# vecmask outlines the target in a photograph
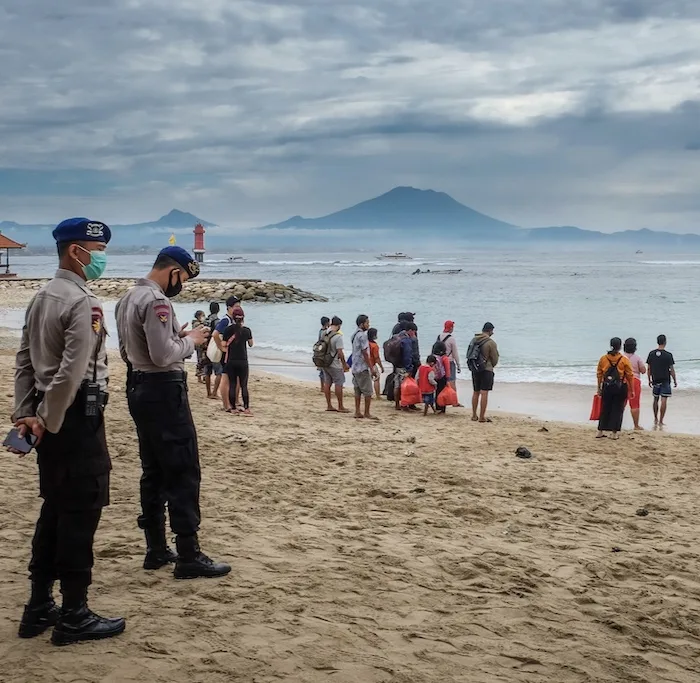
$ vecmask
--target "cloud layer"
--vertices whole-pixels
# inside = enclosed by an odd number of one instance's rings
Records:
[[[151,219],[175,206],[228,226],[249,226],[281,220],[293,214],[321,215],[403,184],[443,190],[480,211],[526,226],[567,223],[606,230],[647,227],[700,232],[700,199],[696,198],[700,163],[700,3],[683,0],[434,0],[430,3],[407,0],[294,0],[285,3],[262,0],[71,0],[0,0],[0,218],[50,222],[68,214],[87,213],[115,223]]]

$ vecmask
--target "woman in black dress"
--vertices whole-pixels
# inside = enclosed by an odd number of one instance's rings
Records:
[[[229,379],[229,393],[231,404],[231,412],[238,410],[235,404],[237,383],[239,387],[243,404],[242,414],[246,416],[252,416],[249,405],[248,379],[249,375],[248,348],[254,345],[252,333],[250,329],[244,326],[244,313],[242,308],[234,307],[232,314],[232,324],[227,327],[222,336],[223,341],[226,346],[225,367],[226,374]]]
[[[625,405],[628,398],[634,398],[634,377],[632,367],[629,360],[620,353],[622,346],[622,340],[618,337],[611,339],[611,350],[600,359],[597,369],[598,392],[601,397],[601,410],[597,438],[601,438],[605,436],[604,432],[612,432],[612,438],[617,439],[621,430]]]

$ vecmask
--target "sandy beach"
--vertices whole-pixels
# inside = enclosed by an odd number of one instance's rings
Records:
[[[48,681],[128,682],[244,681],[437,683],[442,682],[696,682],[700,676],[700,602],[697,482],[700,441],[694,437],[647,433],[624,436],[619,442],[593,440],[593,429],[524,419],[499,414],[490,425],[471,424],[463,410],[453,410],[445,418],[398,414],[384,401],[375,408],[382,422],[373,424],[327,413],[315,386],[261,374],[252,381],[253,420],[226,415],[191,382],[191,403],[199,431],[202,467],[202,544],[209,553],[234,565],[232,574],[224,580],[177,582],[167,570],[147,574],[141,568],[144,541],[136,526],[139,469],[136,439],[123,394],[123,365],[113,357],[113,391],[106,424],[113,462],[112,505],[105,510],[96,541],[96,567],[90,605],[98,612],[128,617],[127,633],[114,640],[62,649],[51,647],[47,635],[28,642],[15,637],[27,589],[26,568],[38,501],[35,460],[4,454],[0,493],[0,602],[0,679],[9,683]],[[11,413],[13,357],[9,342],[0,348],[1,411]],[[534,453],[532,460],[518,460],[513,451],[522,444]]]

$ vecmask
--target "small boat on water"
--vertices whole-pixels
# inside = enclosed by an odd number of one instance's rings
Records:
[[[228,258],[228,262],[235,264],[256,264],[259,262],[252,260],[248,260],[240,256],[232,256]]]
[[[400,252],[396,252],[394,253],[384,253],[377,257],[376,258],[380,260],[412,260],[412,257],[404,253]]]
[[[425,270],[417,269],[411,274],[414,275],[426,274],[447,275],[453,275],[458,274],[463,272],[463,269],[435,270]]]

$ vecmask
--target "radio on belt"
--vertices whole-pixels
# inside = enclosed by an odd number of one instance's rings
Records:
[[[85,386],[85,417],[94,417],[98,416],[100,408],[99,403],[100,394],[101,392],[99,383],[93,382],[88,382]]]

